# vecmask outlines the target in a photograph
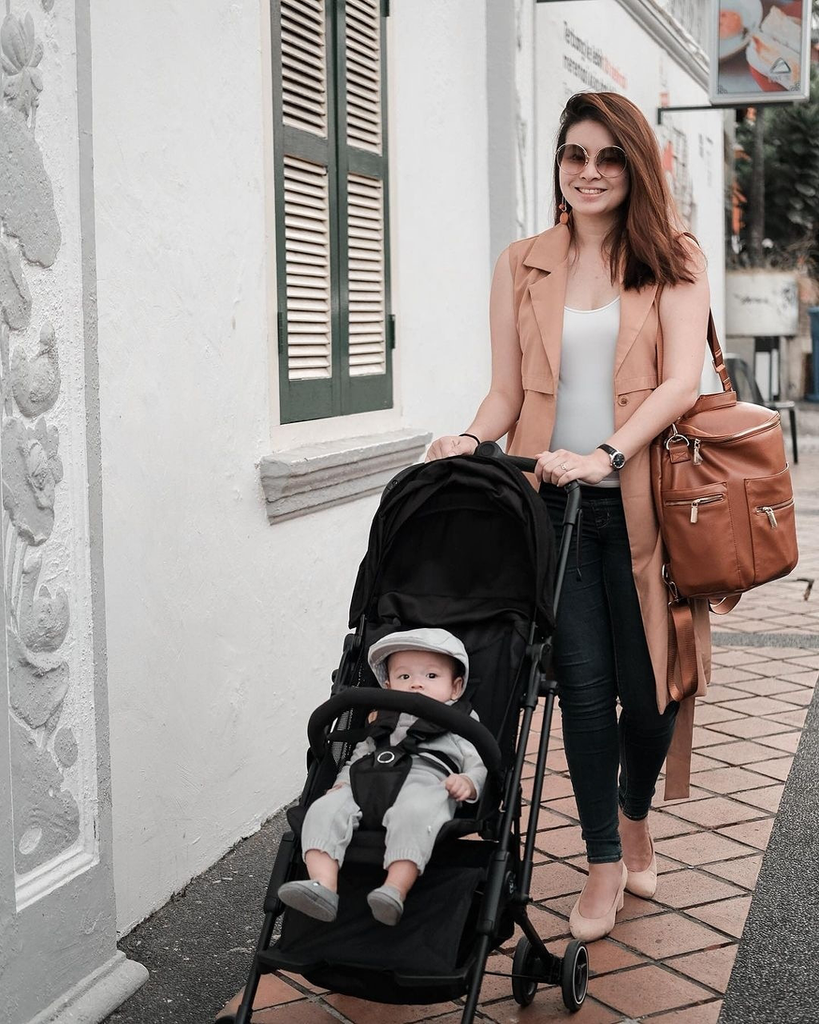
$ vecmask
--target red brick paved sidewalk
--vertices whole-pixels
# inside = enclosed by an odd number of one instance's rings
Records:
[[[707,698],[699,704],[696,718],[691,799],[656,805],[651,822],[662,876],[655,901],[645,901],[629,896],[610,937],[590,945],[591,981],[586,1005],[571,1019],[581,1024],[609,1024],[636,1020],[662,1024],[715,1024],[764,853],[819,671],[819,582],[810,600],[804,601],[805,586],[795,577],[819,577],[819,456],[809,454],[795,470],[802,561],[793,576],[746,596],[735,611],[712,622],[716,637],[713,681]],[[582,844],[556,715],[550,750],[532,888],[532,918],[555,953],[562,954],[568,937],[568,913],[585,880]],[[267,976],[260,989],[253,1024],[329,1024],[332,1019],[361,1024],[458,1023],[461,1015],[456,1002],[424,1007],[391,1007],[340,996],[319,994],[299,981]],[[512,999],[509,980],[488,975],[484,983],[478,1019],[499,1024],[547,1024],[570,1019],[557,989],[540,988],[532,1006],[522,1011]],[[510,971],[514,943],[490,959],[490,970]]]

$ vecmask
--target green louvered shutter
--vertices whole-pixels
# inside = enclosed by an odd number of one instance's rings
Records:
[[[336,183],[335,124],[333,113],[333,33],[326,0],[282,0],[273,6],[273,94],[276,141],[275,165],[277,270],[278,286],[279,375],[282,423],[331,416],[340,404],[338,351],[338,307],[333,295],[333,258],[337,230],[334,224]]]
[[[274,68],[273,73],[276,156],[276,221],[279,327],[279,375],[282,423],[389,407],[392,403],[384,102],[383,20],[380,0],[277,0],[273,8]]]
[[[386,96],[384,58],[385,21],[381,9],[381,0],[344,0],[338,5],[337,52],[342,55],[337,82],[340,255],[343,363],[342,368],[342,391],[345,413],[390,407],[392,403],[388,229],[387,156],[385,114]]]

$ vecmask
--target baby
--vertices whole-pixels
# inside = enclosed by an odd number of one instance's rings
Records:
[[[386,831],[384,867],[387,871],[385,882],[366,898],[375,920],[387,925],[396,925],[402,917],[405,897],[429,861],[440,827],[453,817],[458,802],[476,802],[488,774],[473,744],[455,733],[435,728],[406,713],[386,722],[393,727],[381,745],[374,740],[381,714],[370,729],[372,734],[358,744],[338,775],[335,786],[310,806],[304,820],[301,843],[309,879],[285,883],[278,889],[279,898],[288,906],[321,921],[334,921],[338,908],[337,881],[346,849],[362,817],[361,803],[379,770],[366,774],[361,770],[373,764],[373,757],[387,765],[409,752],[407,775],[381,820]],[[452,705],[462,696],[469,676],[468,654],[460,640],[444,629],[424,628],[390,634],[371,646],[367,659],[381,687],[421,695]]]

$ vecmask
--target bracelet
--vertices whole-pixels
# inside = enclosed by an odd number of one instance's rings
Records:
[[[480,445],[481,441],[474,435],[470,433],[465,432],[458,435],[460,437],[468,437],[472,439],[476,442],[476,445]]]

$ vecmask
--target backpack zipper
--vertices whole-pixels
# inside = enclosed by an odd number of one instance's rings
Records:
[[[694,499],[681,499],[668,501],[664,502],[666,506],[677,505],[691,505],[690,524],[696,524],[698,520],[698,513],[699,505],[704,504],[708,504],[724,500],[725,494],[718,494],[708,495]]]
[[[698,440],[705,440],[707,444],[722,443],[730,443],[734,441],[741,440],[759,433],[767,431],[777,427],[781,421],[778,412],[775,418],[766,423],[757,425],[740,432],[728,435],[710,436],[700,439],[696,438],[692,438],[695,442]]]
[[[766,514],[771,528],[776,529],[778,525],[775,512],[782,509],[793,506],[795,499],[791,498],[773,505],[759,506],[754,509],[756,514]]]

